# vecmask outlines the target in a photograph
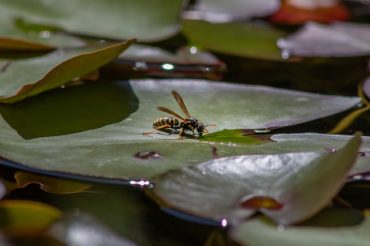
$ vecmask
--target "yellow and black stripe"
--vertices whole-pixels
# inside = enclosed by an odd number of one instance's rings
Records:
[[[175,127],[180,125],[179,121],[176,118],[172,117],[161,117],[163,118],[159,118],[153,122],[153,128],[158,127],[166,125],[170,125],[172,127],[176,126]]]

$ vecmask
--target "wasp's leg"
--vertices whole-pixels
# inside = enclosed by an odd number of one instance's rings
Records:
[[[184,128],[181,128],[179,135],[179,139],[182,140],[184,138],[185,132]]]
[[[168,124],[154,128],[151,132],[144,132],[143,135],[148,135],[153,133],[157,130],[166,129],[167,128],[171,128],[171,125]]]

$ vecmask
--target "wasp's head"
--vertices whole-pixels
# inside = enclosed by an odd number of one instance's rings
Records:
[[[205,131],[205,127],[204,124],[200,123],[197,124],[197,129],[196,127],[199,137],[203,137],[202,136]]]

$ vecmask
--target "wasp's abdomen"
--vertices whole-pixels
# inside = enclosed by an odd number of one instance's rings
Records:
[[[176,126],[175,127],[180,125],[179,121],[176,118],[172,117],[161,117],[163,118],[159,118],[153,122],[153,127],[159,127],[165,125],[170,125],[172,127]]]

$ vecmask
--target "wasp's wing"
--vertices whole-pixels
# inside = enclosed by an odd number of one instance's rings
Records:
[[[190,113],[189,113],[185,104],[182,98],[179,93],[174,90],[171,91],[171,92],[173,96],[182,110],[187,116],[187,117],[191,117]]]
[[[184,118],[178,115],[178,114],[171,110],[165,107],[157,107],[157,109],[163,112],[165,112],[172,115],[177,118],[183,120],[184,120]]]

